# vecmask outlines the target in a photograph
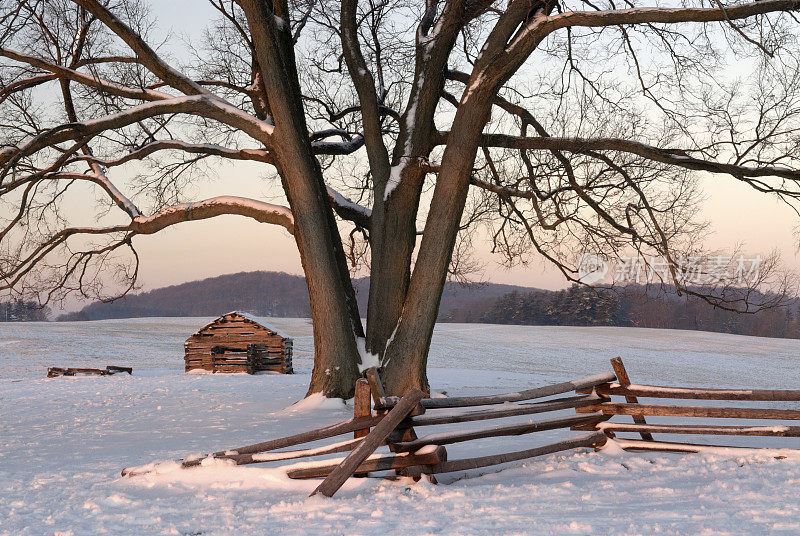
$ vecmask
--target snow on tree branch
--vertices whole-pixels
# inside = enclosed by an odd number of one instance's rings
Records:
[[[371,228],[370,221],[373,211],[358,204],[347,198],[331,187],[327,186],[327,191],[330,198],[338,215],[344,219],[354,222],[360,227],[367,229]]]
[[[216,217],[222,215],[238,215],[251,218],[262,223],[268,223],[284,227],[290,234],[294,234],[294,219],[290,209],[286,207],[248,198],[233,196],[221,196],[194,202],[184,203],[171,206],[161,210],[149,217],[137,216],[128,227],[131,232],[138,234],[153,234],[167,227],[178,223]]]

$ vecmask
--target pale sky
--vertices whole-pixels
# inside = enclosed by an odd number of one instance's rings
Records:
[[[148,289],[221,274],[255,270],[273,270],[301,274],[300,259],[292,236],[280,228],[234,216],[226,216],[211,220],[183,223],[157,235],[137,238],[137,247],[142,258],[141,283]],[[777,247],[788,267],[799,268],[794,231],[798,221],[792,212],[773,198],[758,193],[726,176],[708,177],[703,182],[708,199],[701,216],[711,221],[713,233],[708,247],[731,252],[738,243],[747,254],[764,256]],[[506,271],[497,265],[497,259],[490,254],[488,241],[476,244],[476,256],[486,263],[485,277],[488,281],[552,289],[562,288],[567,284],[562,276],[540,262]],[[234,173],[223,173],[217,186],[229,188],[242,180]],[[248,195],[257,195],[260,189],[252,184],[241,185],[243,195],[248,188],[254,188]]]
[[[298,253],[292,237],[280,228],[233,216],[204,221],[184,223],[153,236],[137,238],[136,243],[141,258],[140,283],[144,290],[227,273],[256,270],[273,270],[302,275]],[[776,247],[780,250],[787,265],[795,270],[800,264],[795,247],[794,229],[799,222],[792,212],[773,198],[761,194],[727,176],[706,175],[703,179],[703,189],[708,198],[700,217],[711,221],[714,234],[708,247],[731,252],[736,244],[743,244],[743,251],[764,256]],[[219,170],[219,180],[198,190],[199,198],[215,195],[242,195],[271,200],[280,194],[275,184],[269,183],[262,178],[270,170],[266,165],[246,163],[227,166]],[[566,284],[561,275],[540,262],[510,270],[501,269],[489,252],[490,244],[486,241],[477,244],[477,257],[486,263],[484,278],[489,281],[552,289],[563,288]],[[155,2],[151,1],[159,20],[159,29],[196,37],[206,20],[215,13],[205,0],[173,0],[169,2]],[[174,54],[181,51],[170,47]]]

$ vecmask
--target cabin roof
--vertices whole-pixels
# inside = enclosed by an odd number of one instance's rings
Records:
[[[257,325],[274,332],[278,335],[284,338],[288,339],[292,338],[290,336],[252,314],[238,311],[231,311],[220,316],[202,327],[193,334],[196,335],[218,322],[222,318],[229,315],[237,315],[257,324]]]

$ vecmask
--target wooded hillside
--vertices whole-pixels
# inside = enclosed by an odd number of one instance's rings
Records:
[[[596,289],[574,285],[566,290],[552,291],[493,283],[475,284],[466,286],[448,282],[444,291],[438,322],[473,322],[530,325],[617,326],[698,330],[769,337],[800,338],[800,301],[795,300],[790,306],[762,311],[756,314],[738,314],[713,307],[700,299],[651,286],[632,285],[614,290]],[[153,290],[145,293],[130,295],[111,303],[93,303],[78,312],[62,316],[58,320],[95,320],[113,318],[172,316],[215,316],[235,309],[267,317],[310,317],[304,277],[278,272],[259,271],[230,274]],[[364,315],[370,279],[363,278],[354,281],[360,310]]]
[[[162,288],[139,294],[132,294],[110,303],[94,302],[78,312],[64,315],[58,320],[94,320],[116,318],[174,316],[216,316],[232,310],[246,311],[259,316],[290,317],[310,317],[308,296],[304,277],[280,272],[257,271],[229,274]],[[475,321],[494,303],[498,297],[511,292],[530,292],[538,290],[533,288],[490,283],[464,286],[449,282],[445,289],[440,310],[440,321]],[[361,315],[365,314],[369,283],[369,279],[362,278],[354,281]]]
[[[0,301],[0,322],[47,321],[51,312],[49,307],[40,307],[35,301],[12,300],[10,301]]]

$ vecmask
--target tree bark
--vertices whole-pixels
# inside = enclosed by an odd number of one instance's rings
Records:
[[[442,16],[446,21],[436,38],[429,37],[426,23],[422,22],[417,34],[417,50],[414,79],[406,110],[400,119],[400,132],[392,154],[393,172],[400,170],[398,183],[392,185],[391,180],[398,180],[397,175],[389,181],[376,182],[371,239],[371,267],[366,346],[370,352],[384,358],[387,343],[395,334],[402,315],[411,277],[411,261],[417,241],[416,220],[426,172],[420,166],[433,149],[436,131],[434,117],[445,83],[448,59],[460,29],[465,22],[463,6],[457,2],[445,6]],[[416,387],[424,388],[428,384],[424,371]]]
[[[376,217],[374,211],[372,223],[370,283],[367,316],[367,328],[366,347],[368,351],[382,357],[385,351],[387,342],[393,334],[401,316],[411,274],[410,266],[413,252],[416,244],[416,217],[423,176],[418,169],[407,169],[404,179],[392,195],[392,199],[383,204],[381,213]]]
[[[481,131],[488,117],[489,107],[480,98],[476,104],[462,103],[456,114],[451,133],[454,137],[448,143],[442,158],[442,169],[436,184],[419,251],[403,309],[395,334],[386,350],[383,375],[386,392],[392,395],[400,395],[417,386],[429,393],[426,371],[428,351],[449,266],[469,186],[469,179],[476,155]]]
[[[257,0],[248,0],[241,2],[251,30],[259,67],[262,73],[275,127],[275,161],[295,219],[295,235],[308,288],[314,332],[315,360],[308,394],[320,392],[329,397],[350,398],[353,394],[360,358],[356,339],[364,335],[341,241],[318,161],[313,153],[305,118],[291,36],[286,25],[279,26],[275,19],[289,20],[286,1],[274,2],[271,6]]]

